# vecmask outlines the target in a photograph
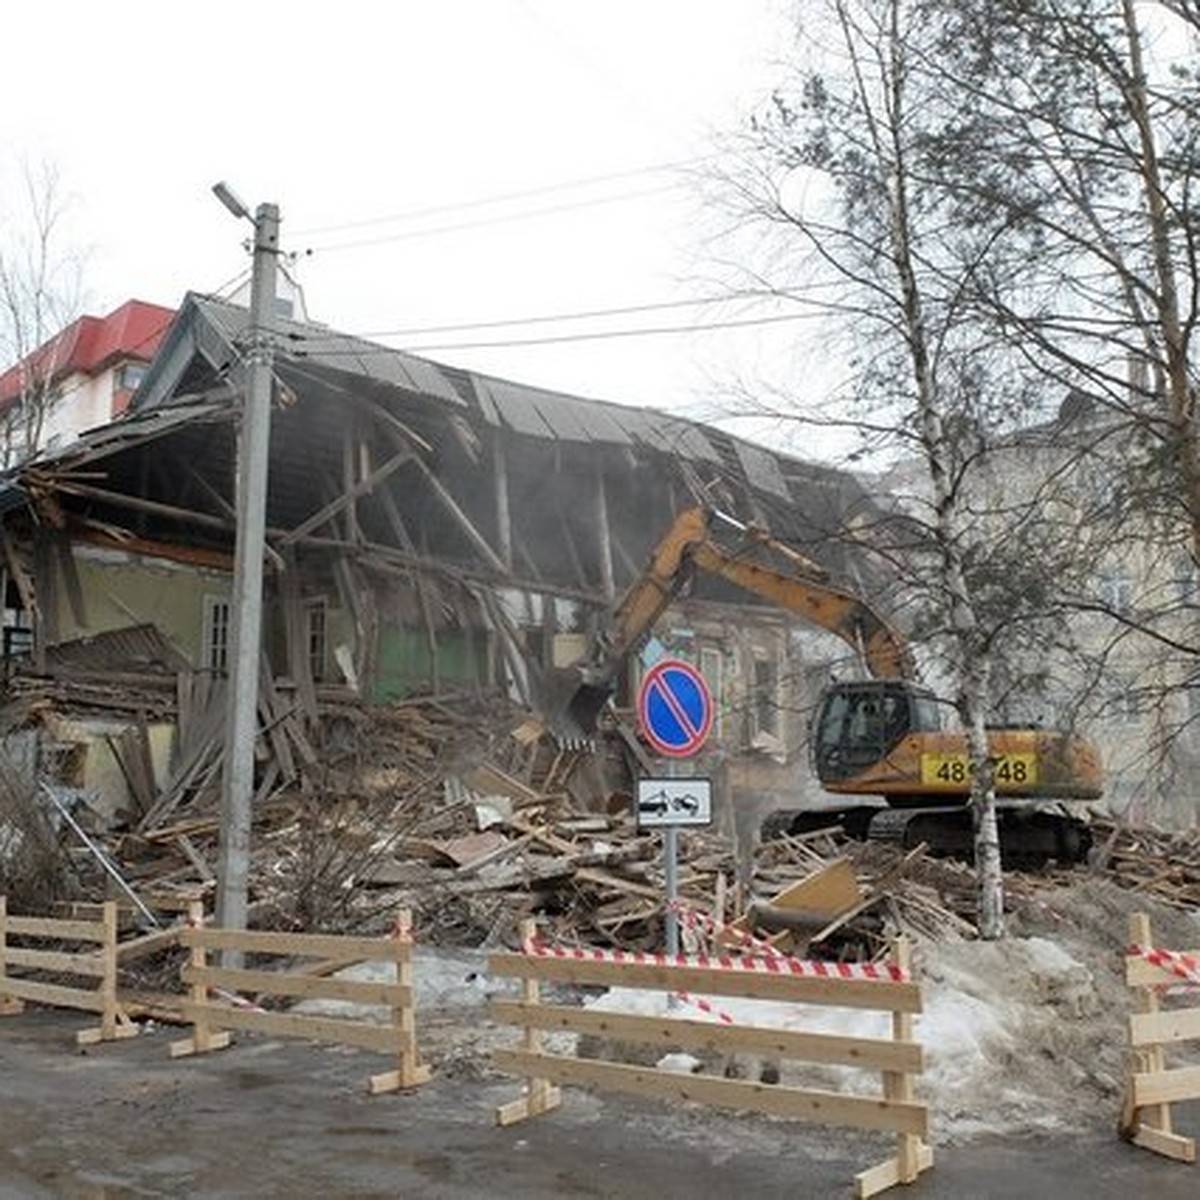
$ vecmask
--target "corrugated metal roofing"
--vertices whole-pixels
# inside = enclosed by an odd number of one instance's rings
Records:
[[[232,415],[229,400],[226,396],[215,399],[192,400],[169,407],[149,409],[131,413],[114,422],[88,431],[63,448],[43,453],[22,468],[67,462],[77,465],[94,457],[103,457],[119,447],[157,438],[180,426],[211,418],[229,419]]]
[[[518,431],[544,437],[548,435],[564,441],[628,444],[631,440],[619,417],[619,407],[492,378],[473,377],[477,393],[486,392],[501,422]]]
[[[756,487],[784,498],[789,498],[789,491],[778,461],[775,455],[764,448],[750,443],[734,441],[733,444],[739,460],[748,479]]]
[[[277,354],[311,365],[334,370],[344,374],[363,376],[382,383],[420,393],[461,407],[466,404],[449,379],[434,363],[366,340],[311,324],[276,318],[273,322]],[[248,326],[248,309],[207,297],[195,297],[197,308],[218,327],[230,342],[244,340]]]
[[[154,625],[145,624],[96,634],[46,648],[46,665],[51,670],[153,672],[173,677],[190,666],[186,657],[173,647]]]
[[[630,422],[627,427],[636,438],[652,448],[685,458],[720,463],[720,455],[710,440],[706,437],[701,428],[691,423],[668,415],[647,410],[634,410],[639,412],[641,419]]]

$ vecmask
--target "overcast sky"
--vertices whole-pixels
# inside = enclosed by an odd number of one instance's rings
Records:
[[[774,359],[791,334],[769,325],[762,331],[598,338],[520,346],[466,346],[744,318],[770,310],[680,306],[578,322],[429,330],[527,317],[653,305],[714,295],[720,275],[707,240],[714,222],[698,209],[684,169],[713,152],[715,135],[737,129],[777,80],[793,35],[790,0],[437,0],[317,5],[215,0],[187,6],[157,2],[43,0],[7,6],[4,19],[6,103],[0,111],[0,206],[10,208],[20,157],[56,165],[72,206],[71,237],[88,248],[89,310],[103,313],[131,296],[175,306],[188,290],[218,292],[249,267],[242,226],[210,194],[211,183],[225,178],[249,205],[275,201],[311,318],[452,363],[577,394],[714,416],[720,390],[736,375],[753,376],[762,353]]]

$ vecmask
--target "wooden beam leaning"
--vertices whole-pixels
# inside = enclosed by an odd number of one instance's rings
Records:
[[[927,1105],[915,1097],[915,1077],[924,1067],[924,1050],[914,1037],[913,1019],[921,1010],[921,987],[910,980],[910,950],[903,938],[895,942],[890,963],[878,967],[807,963],[777,955],[754,959],[747,955],[673,956],[539,946],[531,922],[522,929],[524,953],[496,953],[489,957],[489,974],[522,981],[522,998],[492,1000],[491,1017],[521,1030],[521,1046],[494,1051],[494,1065],[526,1080],[524,1096],[496,1110],[497,1122],[507,1124],[543,1113],[561,1102],[556,1084],[594,1086],[621,1092],[896,1135],[896,1155],[855,1178],[856,1196],[869,1197],[900,1183],[910,1183],[932,1166]],[[608,1059],[605,1047],[615,1042],[648,1045],[664,1052],[689,1049],[719,1062],[738,1052],[791,1063],[822,1063],[874,1072],[883,1083],[860,1091],[817,1088],[786,1081],[771,1085],[722,1078],[713,1071],[686,1074]],[[770,1018],[721,1013],[719,1022],[688,1015],[665,999],[674,995],[715,1016],[717,1007],[704,996],[848,1008],[891,1014],[891,1037],[833,1035],[770,1024]],[[540,984],[550,982],[664,992],[664,1002],[656,1012],[613,1012],[541,1002]],[[540,1037],[549,1030],[589,1035],[600,1049],[587,1056],[546,1053]],[[739,1006],[741,1014],[756,1009],[754,1004]]]
[[[406,462],[414,458],[412,450],[406,449],[395,454],[383,464],[338,494],[335,498],[278,539],[280,546],[293,544],[320,527],[354,504],[358,498],[370,492]]]
[[[1185,982],[1200,983],[1200,950],[1177,952],[1155,949],[1148,915],[1132,914],[1129,925],[1129,945],[1126,952],[1126,981],[1134,990],[1135,1011],[1129,1017],[1130,1070],[1117,1131],[1123,1139],[1159,1154],[1183,1162],[1196,1161],[1195,1139],[1174,1133],[1171,1106],[1173,1102],[1200,1099],[1200,1068],[1166,1068],[1165,1045],[1200,1038],[1200,1009],[1161,1011],[1159,990]]]
[[[197,903],[189,911],[189,927],[180,937],[191,953],[189,963],[181,974],[190,991],[182,1013],[193,1028],[190,1038],[170,1044],[171,1057],[182,1057],[228,1047],[232,1029],[355,1046],[395,1058],[396,1068],[370,1078],[368,1088],[374,1094],[412,1088],[429,1081],[431,1070],[420,1062],[416,1037],[411,916],[403,909],[391,936],[369,937],[217,929],[205,926],[202,908]],[[395,982],[332,978],[291,962],[267,967],[227,968],[209,965],[208,952],[230,948],[274,958],[334,960],[346,964],[368,961],[388,962],[395,970]],[[340,1001],[389,1009],[390,1020],[381,1024],[354,1016],[328,1015],[262,1008],[258,1000],[267,995],[295,999]]]
[[[26,1001],[99,1014],[100,1025],[76,1032],[76,1043],[82,1045],[133,1037],[139,1032],[119,1001],[117,989],[118,921],[116,902],[108,901],[102,905],[100,921],[13,916],[8,915],[6,896],[0,895],[0,1016],[21,1013]],[[13,947],[7,943],[11,936],[54,942],[53,947],[33,946]],[[87,985],[61,982],[63,974],[87,981]],[[60,949],[63,942],[84,944],[87,949]],[[22,971],[18,976],[11,973],[13,966]],[[52,973],[54,982],[42,977]]]

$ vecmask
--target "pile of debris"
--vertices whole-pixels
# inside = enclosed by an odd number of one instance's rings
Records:
[[[295,702],[268,688],[262,701],[274,718],[262,743],[250,878],[253,922],[262,927],[368,932],[389,921],[399,906],[413,909],[421,940],[446,946],[511,943],[521,919],[535,914],[553,939],[641,950],[663,945],[665,880],[658,833],[637,829],[630,794],[638,765],[621,740],[564,750],[526,712],[470,696],[430,697],[367,707],[340,696],[322,701],[317,720],[300,720]],[[930,939],[977,936],[977,882],[970,866],[885,844],[854,841],[835,830],[765,841],[749,852],[714,830],[679,830],[679,905],[718,926],[737,920],[746,933],[832,957],[874,957],[883,952],[887,930]],[[176,690],[172,713],[180,732],[178,766],[167,786],[153,790],[133,764],[150,758],[135,736],[119,746],[135,809],[108,820],[77,805],[78,828],[58,830],[66,898],[98,899],[119,878],[125,893],[163,904],[216,890],[222,699],[193,682]],[[1007,875],[1010,908],[1053,885],[1073,883],[1083,871],[1180,907],[1200,905],[1200,839],[1133,830],[1095,818],[1096,857],[1088,868]],[[38,837],[23,836],[39,853],[39,878],[46,878],[45,807],[36,792],[23,798],[11,763],[0,775],[0,830],[33,829],[28,818],[36,810]],[[17,689],[15,702],[27,716],[55,700]],[[105,692],[106,704],[132,706],[137,687]],[[10,852],[0,863],[10,891],[17,882]],[[170,707],[156,684],[162,712]]]

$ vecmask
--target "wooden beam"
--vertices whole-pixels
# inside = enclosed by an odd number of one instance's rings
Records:
[[[408,449],[433,454],[433,446],[425,439],[384,406],[371,398],[347,390],[345,394],[348,402],[380,424],[384,431],[394,443]]]
[[[1132,1046],[1140,1046],[1172,1043],[1200,1038],[1200,1008],[1194,1008],[1150,1013],[1132,1013],[1129,1018]]]
[[[468,539],[497,571],[507,573],[508,569],[504,561],[495,551],[437,477],[421,459],[417,458],[415,462],[437,498],[458,523]]]
[[[12,577],[21,599],[22,605],[33,617],[39,613],[34,585],[17,557],[7,524],[0,524],[0,536],[8,572]]]
[[[816,1089],[804,1089],[664,1071],[638,1066],[505,1049],[493,1051],[493,1063],[503,1071],[531,1078],[544,1078],[556,1083],[596,1087],[667,1100],[686,1101],[792,1119],[864,1129],[924,1135],[928,1132],[928,1111],[924,1104],[892,1102],[870,1097],[852,1096]]]
[[[614,962],[590,959],[502,953],[489,956],[489,970],[494,974],[587,986],[624,987],[742,997],[882,1011],[917,1013],[922,1011],[921,989],[917,983],[784,975],[750,970],[746,971],[652,962]],[[620,886],[635,891],[624,880]]]
[[[43,604],[39,612],[42,635],[38,640],[39,671],[44,669],[44,646],[56,644],[60,639],[60,625],[58,576],[50,540],[51,534],[49,530],[41,528],[35,531],[33,549],[34,574],[38,593],[43,598]]]
[[[667,1016],[660,1020],[641,1014],[607,1012],[575,1006],[527,1005],[515,1000],[492,1000],[488,1008],[493,1018],[503,1024],[533,1027],[543,1031],[568,1031],[621,1041],[726,1054],[741,1053],[874,1070],[920,1072],[923,1068],[923,1047],[919,1042],[831,1035],[776,1028],[720,1025],[706,1021]]]
[[[598,465],[595,473],[596,489],[595,523],[602,589],[606,599],[612,600],[616,595],[609,515],[605,478],[603,472]]]
[[[87,609],[70,541],[60,533],[53,537],[53,547],[57,564],[74,622],[79,629],[88,629]]]
[[[329,521],[338,514],[352,505],[361,496],[373,490],[376,485],[387,478],[406,462],[414,459],[411,450],[404,450],[394,455],[381,466],[330,502],[278,539],[278,544],[282,546],[292,545]]]
[[[236,528],[235,522],[214,515],[91,486],[64,480],[56,480],[54,486],[58,492],[112,504],[116,506],[217,529],[232,531]]]
[[[1133,1102],[1136,1109],[1193,1100],[1200,1098],[1200,1067],[1184,1067],[1180,1068],[1155,1070],[1147,1073],[1135,1073],[1132,1078]]]
[[[496,526],[501,558],[510,571],[513,564],[513,543],[509,497],[508,471],[502,434],[498,429],[493,437],[492,448],[495,488],[496,514]]]

